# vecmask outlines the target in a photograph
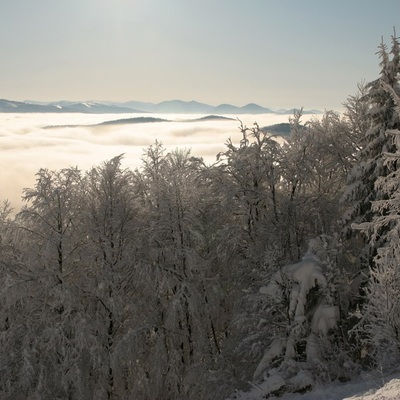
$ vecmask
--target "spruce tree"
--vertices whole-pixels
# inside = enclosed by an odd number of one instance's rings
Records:
[[[400,122],[393,97],[388,88],[397,91],[398,81],[398,73],[400,66],[399,60],[398,39],[393,35],[392,40],[393,44],[391,52],[388,53],[387,46],[382,42],[377,53],[381,59],[381,71],[380,78],[371,82],[367,86],[367,92],[364,99],[369,103],[368,111],[365,117],[370,127],[365,133],[358,156],[358,160],[348,177],[347,187],[344,194],[343,199],[349,206],[343,218],[344,236],[349,239],[358,235],[360,224],[369,223],[373,220],[375,213],[371,202],[387,199],[389,195],[376,183],[389,175],[394,167],[393,159],[388,159],[384,154],[391,153],[395,150],[391,130],[396,129],[400,126]],[[370,244],[364,236],[366,244],[361,262],[361,267],[367,267],[373,263],[373,258],[376,254],[376,250],[380,245],[380,240]],[[383,232],[379,232],[381,237]],[[392,53],[392,59],[389,58]]]
[[[383,368],[395,365],[400,361],[400,314],[399,309],[400,303],[398,294],[400,289],[400,272],[398,266],[400,262],[400,245],[399,241],[400,227],[400,174],[399,165],[400,153],[399,149],[400,121],[400,111],[398,105],[400,101],[400,87],[399,82],[400,66],[399,39],[392,35],[392,60],[387,61],[387,77],[380,82],[380,90],[384,91],[387,97],[387,104],[391,106],[390,111],[386,114],[388,119],[386,133],[392,142],[391,150],[382,153],[382,164],[388,171],[387,175],[378,177],[373,188],[380,194],[380,198],[372,202],[371,206],[372,220],[358,226],[366,235],[369,239],[369,244],[372,248],[376,248],[376,253],[369,271],[370,279],[367,289],[368,302],[364,308],[364,314],[361,326],[367,333],[366,341],[368,348],[372,349],[372,357],[376,364]]]

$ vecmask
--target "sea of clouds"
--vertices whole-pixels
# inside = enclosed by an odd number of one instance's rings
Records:
[[[239,129],[240,122],[235,117],[229,116],[233,120],[219,120],[189,121],[197,119],[202,115],[151,115],[151,117],[167,119],[174,122],[157,122],[133,124],[96,126],[98,123],[126,118],[138,118],[139,114],[22,114],[0,113],[0,195],[0,200],[8,199],[17,212],[20,208],[23,188],[32,188],[35,183],[35,174],[42,168],[57,170],[71,166],[86,170],[118,155],[124,154],[123,166],[135,169],[141,167],[141,159],[145,149],[157,140],[161,142],[167,150],[178,148],[189,148],[193,156],[203,157],[204,161],[209,164],[215,163],[218,152],[224,151],[227,139],[231,138],[234,143],[239,143],[241,136]],[[240,115],[240,120],[247,126],[251,128],[256,121],[261,127],[282,122],[288,122],[289,115],[262,114],[264,115]],[[306,115],[304,120],[311,117]]]

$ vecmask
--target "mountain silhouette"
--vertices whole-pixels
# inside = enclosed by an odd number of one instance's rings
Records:
[[[65,101],[50,102],[26,101],[24,102],[0,99],[0,112],[11,113],[88,113],[92,114],[115,113],[148,113],[171,114],[230,114],[234,115],[247,114],[293,114],[295,109],[285,109],[275,110],[252,103],[240,107],[230,104],[222,104],[214,106],[194,101],[170,100],[155,104],[156,103],[134,101],[122,102],[92,101],[81,102]],[[317,114],[321,111],[315,110],[303,110],[304,114]]]
[[[0,112],[11,113],[87,113],[92,114],[115,113],[138,113],[143,111],[133,110],[135,109],[99,102],[72,102],[64,101],[48,103],[36,102],[23,102],[0,99]]]

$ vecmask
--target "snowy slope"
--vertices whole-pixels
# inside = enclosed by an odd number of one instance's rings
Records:
[[[379,376],[379,373],[374,374],[372,373],[363,375],[357,380],[346,383],[340,383],[327,385],[323,387],[316,388],[312,391],[304,394],[287,394],[281,397],[270,397],[270,399],[289,400],[400,400],[400,372],[386,377]]]

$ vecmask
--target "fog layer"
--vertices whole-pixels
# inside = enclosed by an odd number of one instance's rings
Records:
[[[14,114],[0,113],[0,147],[1,151],[0,164],[0,200],[8,199],[17,210],[20,208],[23,188],[34,186],[36,172],[41,168],[54,170],[77,165],[80,169],[85,170],[124,152],[124,166],[131,168],[140,167],[143,151],[157,140],[162,142],[166,149],[190,148],[192,155],[204,158],[205,162],[210,164],[216,161],[216,155],[225,148],[225,142],[230,137],[234,143],[240,141],[239,120],[187,121],[199,118],[199,115],[151,115],[151,117],[168,119],[173,122],[158,122],[118,125],[94,126],[99,123],[118,119],[139,117],[138,114],[111,115],[107,114],[96,115],[76,114]],[[288,121],[288,115],[264,114],[266,115],[241,115],[240,120],[249,127],[255,122],[262,126]]]

